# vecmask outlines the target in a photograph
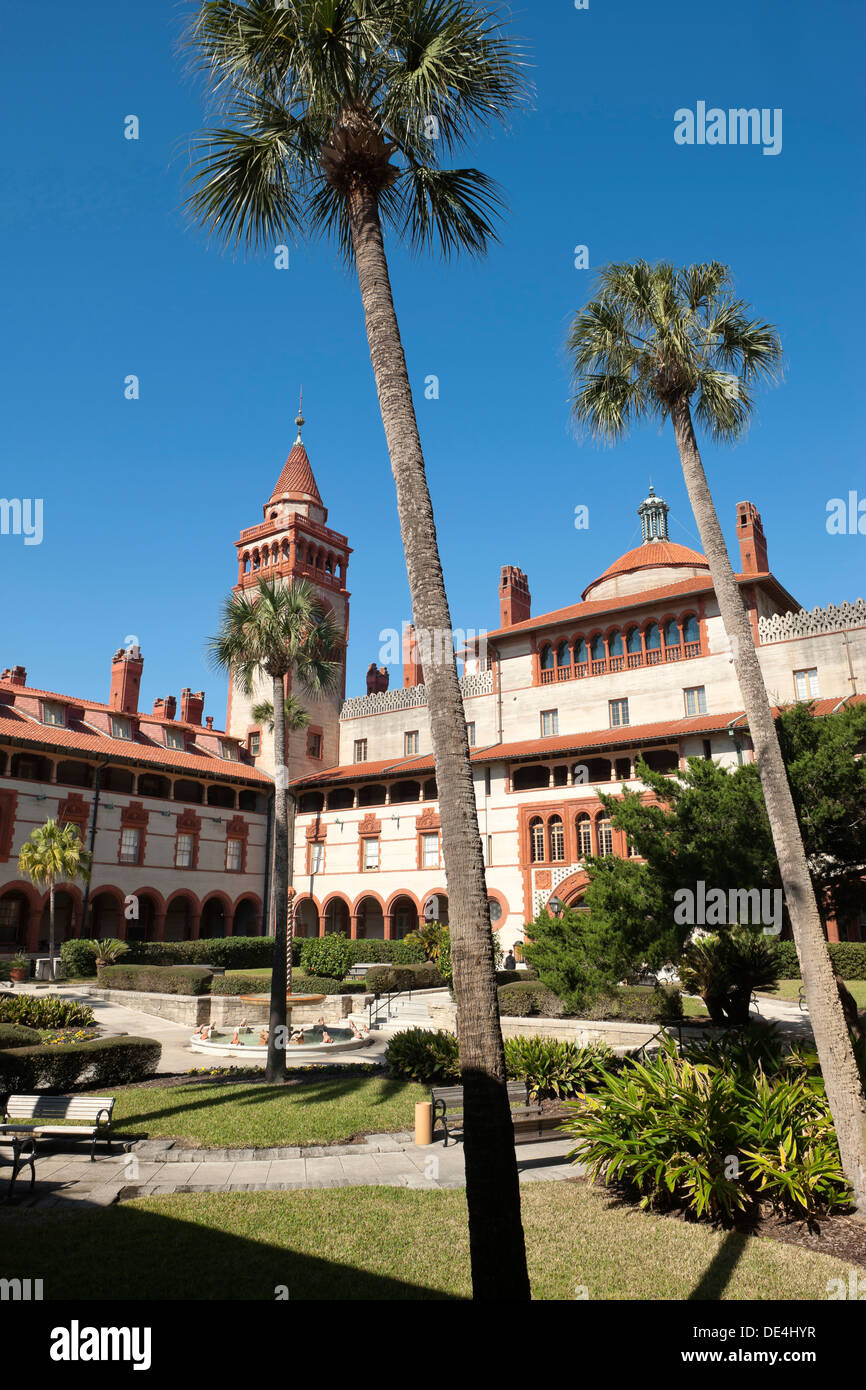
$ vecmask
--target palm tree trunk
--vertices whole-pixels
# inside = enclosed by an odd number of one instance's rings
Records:
[[[275,780],[274,829],[274,950],[269,1013],[268,1047],[265,1080],[269,1082],[286,1081],[287,1012],[286,1007],[287,980],[286,933],[289,846],[288,835],[288,796],[287,792],[285,694],[282,676],[273,676],[273,704]]]
[[[50,879],[49,884],[49,979],[54,980],[55,938],[55,894],[54,881]]]
[[[709,566],[725,630],[731,642],[737,676],[762,785],[768,817],[801,969],[805,994],[829,1102],[837,1134],[843,1169],[851,1184],[858,1212],[866,1219],[866,1101],[829,956],[796,813],[746,609],[734,575],[697,446],[688,401],[681,401],[672,408],[672,420],[687,490]]]
[[[451,623],[419,433],[394,304],[375,193],[360,186],[348,195],[347,202],[372,364],[394,478],[415,626],[431,650],[423,663],[437,780],[449,910],[462,1080],[465,1095],[464,1128],[467,1200],[474,1298],[482,1299],[529,1299],[530,1293],[520,1212],[520,1196],[496,989],[495,959],[464,712],[451,639]]]

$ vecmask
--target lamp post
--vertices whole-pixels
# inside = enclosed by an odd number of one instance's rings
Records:
[[[562,915],[565,909],[565,904],[555,894],[548,902],[548,911],[558,920]]]

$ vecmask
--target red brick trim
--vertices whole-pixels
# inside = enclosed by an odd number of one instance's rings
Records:
[[[416,822],[418,831],[430,831],[440,829],[440,818],[439,813],[435,812],[432,808],[426,808]]]
[[[57,819],[59,823],[76,825],[82,838],[89,816],[90,806],[83,798],[80,793],[73,792],[66,799],[59,802]]]
[[[359,836],[377,836],[381,834],[382,824],[381,820],[371,813],[367,815],[359,822],[358,831]]]
[[[118,838],[118,863],[131,867],[128,861],[121,861],[122,839],[123,828],[131,828],[139,830],[138,857],[134,864],[141,866],[145,860],[145,850],[149,813],[140,801],[131,801],[121,812],[121,831]]]
[[[226,831],[225,872],[246,873],[246,867],[249,831],[249,826],[242,816],[236,815],[228,822]],[[240,866],[235,870],[229,869],[227,864],[229,840],[236,840],[241,842]]]
[[[196,870],[198,866],[199,847],[201,824],[201,817],[190,807],[177,817],[176,828],[175,846],[173,860],[173,867],[180,872]],[[187,869],[180,868],[177,864],[178,837],[182,834],[192,835],[193,839],[191,862]]]
[[[0,863],[8,860],[12,851],[15,825],[17,810],[18,794],[17,790],[2,790],[0,794]]]

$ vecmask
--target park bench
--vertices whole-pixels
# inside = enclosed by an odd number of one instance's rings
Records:
[[[35,1140],[31,1137],[19,1137],[15,1135],[8,1136],[0,1134],[0,1155],[12,1164],[12,1171],[6,1196],[6,1202],[11,1200],[13,1188],[17,1177],[20,1171],[24,1166],[29,1165],[31,1174],[30,1185],[31,1193],[35,1182]]]
[[[514,1128],[516,1144],[563,1137],[558,1132],[558,1126],[568,1113],[564,1106],[560,1104],[543,1109],[539,1100],[532,1097],[528,1085],[520,1080],[506,1083]],[[449,1130],[461,1129],[464,1104],[463,1086],[459,1085],[431,1087],[431,1098],[433,1109],[433,1128],[435,1133],[436,1121],[441,1119],[444,1136],[444,1147],[448,1146]]]
[[[111,1152],[111,1117],[115,1102],[115,1097],[32,1095],[9,1095],[4,1108],[4,1120],[0,1128],[0,1139],[8,1134],[28,1134],[34,1138],[63,1138],[73,1136],[89,1136],[91,1140],[91,1161],[94,1161],[96,1140],[104,1136]],[[80,1122],[76,1124],[50,1124],[43,1121],[71,1120]],[[24,1125],[11,1122],[27,1119],[37,1123]]]

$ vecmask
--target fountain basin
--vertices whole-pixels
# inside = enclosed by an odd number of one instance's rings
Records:
[[[306,1041],[302,1044],[288,1044],[286,1051],[287,1064],[292,1065],[292,1059],[325,1061],[330,1054],[362,1049],[372,1041],[372,1036],[357,1038],[350,1029],[326,1025],[326,1031],[333,1040],[330,1044],[322,1042],[322,1027],[306,1026],[303,1030]],[[261,1026],[257,1025],[243,1031],[237,1044],[231,1042],[234,1030],[218,1032],[207,1040],[191,1037],[189,1046],[193,1052],[226,1057],[242,1057],[251,1061],[267,1059],[267,1045],[259,1042]]]

